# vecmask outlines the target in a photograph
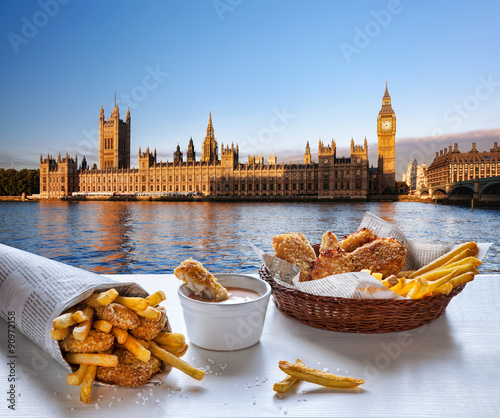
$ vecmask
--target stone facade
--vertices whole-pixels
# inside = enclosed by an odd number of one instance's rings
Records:
[[[427,166],[425,162],[422,163],[422,165],[418,165],[416,158],[413,162],[408,165],[407,172],[402,175],[402,181],[406,183],[411,193],[421,188],[427,187]]]
[[[327,144],[320,140],[318,144],[318,162],[312,161],[309,141],[306,145],[303,163],[279,163],[276,155],[268,156],[266,164],[264,156],[249,156],[247,163],[239,163],[239,147],[233,143],[220,146],[220,155],[210,112],[206,135],[201,146],[201,158],[197,161],[193,138],[190,139],[185,160],[179,144],[171,162],[158,161],[156,150],[151,151],[148,147],[145,152],[138,150],[138,168],[130,168],[130,113],[127,109],[126,121],[120,119],[119,109],[116,103],[110,118],[105,120],[103,107],[101,106],[99,121],[99,166],[89,167],[84,156],[81,166],[77,166],[77,158],[40,158],[41,198],[63,198],[75,194],[132,195],[139,194],[162,195],[193,194],[205,196],[252,197],[299,197],[323,199],[366,199],[368,195],[382,191],[394,183],[394,149],[395,119],[387,86],[378,120],[379,142],[379,169],[369,168],[367,139],[362,145],[357,145],[351,140],[350,156],[337,157],[335,141]]]
[[[435,187],[448,185],[457,182],[476,179],[474,178],[486,178],[500,175],[500,149],[497,142],[494,142],[494,147],[489,151],[479,152],[476,147],[476,143],[472,143],[472,149],[464,153],[460,152],[456,143],[454,145],[437,152],[434,160],[427,169],[428,187]]]

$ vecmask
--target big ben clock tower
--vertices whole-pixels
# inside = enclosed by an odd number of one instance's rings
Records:
[[[378,193],[383,193],[386,188],[391,187],[395,187],[395,144],[396,122],[396,117],[391,105],[391,98],[388,91],[387,82],[386,87],[382,102],[382,107],[379,113],[377,121],[378,147]]]

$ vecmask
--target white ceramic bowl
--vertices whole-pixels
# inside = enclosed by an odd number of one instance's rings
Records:
[[[256,299],[237,303],[226,304],[198,301],[189,297],[191,290],[184,284],[179,287],[178,293],[183,312],[188,338],[194,344],[202,348],[219,351],[229,351],[242,349],[252,346],[259,341],[262,334],[267,307],[271,293],[271,286],[261,279],[241,274],[214,274],[220,284],[226,287],[238,287],[253,290],[263,295]]]

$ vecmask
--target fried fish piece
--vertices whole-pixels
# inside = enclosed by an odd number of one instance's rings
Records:
[[[337,238],[333,232],[329,231],[327,231],[327,232],[323,234],[321,245],[319,251],[320,254],[329,249],[335,249],[339,247],[339,242]]]
[[[162,361],[155,356],[151,355],[148,362],[144,362],[138,359],[131,353],[127,350],[119,348],[113,354],[118,357],[118,365],[115,367],[103,367],[99,366],[97,369],[97,379],[105,383],[123,386],[136,387],[145,384],[155,374],[163,370],[163,366]]]
[[[297,266],[300,270],[300,281],[304,281],[308,280],[311,264],[316,258],[316,254],[304,234],[300,233],[287,233],[275,236],[274,235],[272,244],[275,251],[275,256]]]
[[[203,267],[202,263],[201,263],[191,258],[182,262],[174,271],[175,276],[183,281],[193,292],[196,295],[210,300],[221,301],[228,299],[229,295],[227,291],[208,270]]]
[[[65,351],[71,353],[92,353],[105,351],[113,347],[114,341],[114,335],[91,329],[88,335],[84,340],[77,340],[71,333],[63,340],[60,343],[61,348]]]
[[[131,335],[138,339],[149,341],[154,339],[162,330],[165,326],[167,322],[167,316],[165,308],[161,306],[157,307],[161,314],[159,322],[145,317],[140,317],[140,325],[133,329],[129,331]]]
[[[139,317],[135,312],[128,308],[118,303],[113,302],[105,306],[96,308],[95,311],[97,318],[105,320],[112,323],[116,327],[127,330],[128,329],[133,329],[140,325],[140,321]]]
[[[379,238],[356,249],[350,254],[355,265],[355,271],[359,271],[363,269],[369,269],[373,273],[382,273],[384,278],[393,274],[396,275],[403,269],[407,252],[405,246],[400,242],[393,238]]]
[[[351,254],[339,248],[335,249],[330,249],[325,251],[312,263],[309,278],[309,280],[317,280],[332,275],[355,271],[355,266]]]
[[[345,236],[339,244],[340,248],[341,248],[347,252],[352,252],[356,249],[379,238],[370,230],[366,228],[363,228],[352,234]]]

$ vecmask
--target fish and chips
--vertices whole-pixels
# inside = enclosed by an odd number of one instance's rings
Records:
[[[95,380],[110,384],[133,387],[142,385],[149,381],[154,375],[163,371],[167,365],[178,369],[198,380],[202,379],[205,372],[179,359],[186,351],[188,347],[182,334],[171,333],[165,308],[158,305],[165,299],[165,293],[158,291],[145,298],[120,296],[114,288],[105,292],[95,293],[81,303],[54,319],[51,334],[52,339],[58,340],[64,358],[75,370],[67,376],[67,384],[80,387],[80,398],[82,402],[90,403],[92,387]]]

